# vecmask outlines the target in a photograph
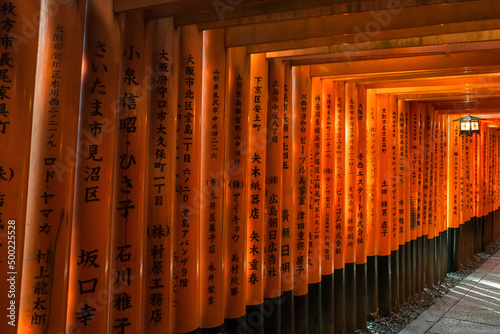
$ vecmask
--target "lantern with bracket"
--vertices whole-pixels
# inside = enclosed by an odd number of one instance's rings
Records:
[[[460,121],[460,135],[464,134],[470,136],[475,133],[480,134],[480,132],[479,121],[484,119],[468,115],[467,115],[463,117],[455,120],[453,121]]]

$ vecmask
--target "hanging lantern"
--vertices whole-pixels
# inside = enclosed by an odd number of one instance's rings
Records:
[[[463,117],[455,120],[453,121],[460,121],[460,135],[465,134],[469,136],[471,136],[475,133],[480,134],[480,132],[479,121],[484,119],[482,119],[477,117],[469,116],[471,115],[467,115]]]

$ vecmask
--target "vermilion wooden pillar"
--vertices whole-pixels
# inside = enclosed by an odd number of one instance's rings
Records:
[[[6,11],[1,14],[1,20],[4,24],[2,28],[2,35],[12,41],[12,45],[6,44],[2,51],[5,61],[1,64],[0,69],[4,74],[2,82],[5,92],[0,99],[0,145],[2,152],[0,159],[0,167],[3,176],[0,182],[0,226],[3,231],[0,235],[0,251],[3,260],[0,264],[0,291],[4,292],[0,297],[0,318],[4,320],[3,328],[5,333],[12,334],[17,333],[19,318],[24,245],[27,206],[30,151],[35,84],[36,66],[39,31],[36,19],[40,9],[40,2],[15,0],[6,4]],[[17,18],[27,19],[22,23]]]
[[[112,305],[108,302],[114,292],[108,291],[110,279],[109,267],[110,263],[111,219],[114,210],[112,206],[115,140],[117,123],[115,106],[118,93],[117,79],[118,71],[115,60],[118,56],[119,39],[118,24],[112,12],[112,1],[87,1],[84,55],[86,62],[83,68],[81,89],[78,156],[80,163],[76,165],[75,180],[75,198],[72,233],[66,331],[106,332],[108,328],[108,315]],[[94,289],[86,289],[85,283],[91,286],[95,283]],[[92,150],[98,153],[93,156]]]
[[[322,310],[321,303],[321,240],[321,216],[323,209],[321,205],[321,176],[323,167],[322,146],[322,128],[321,123],[323,110],[322,109],[322,80],[317,77],[313,77],[311,83],[311,94],[309,103],[311,104],[311,116],[309,162],[309,192],[310,196],[309,201],[309,210],[308,215],[309,233],[308,240],[310,249],[308,259],[309,264],[308,271],[308,282],[309,286],[308,297],[308,332],[321,332],[321,314]]]
[[[247,186],[247,246],[246,294],[247,312],[247,322],[250,329],[257,333],[263,333],[264,329],[263,307],[264,297],[264,264],[265,212],[264,208],[265,198],[266,160],[268,96],[268,65],[265,54],[251,54],[250,59],[250,94],[248,140],[248,166],[246,182]]]
[[[307,215],[309,194],[308,193],[309,162],[308,164],[310,120],[311,108],[310,104],[311,88],[310,67],[292,67],[293,84],[292,95],[293,93],[292,107],[294,136],[297,136],[294,141],[294,167],[294,186],[295,190],[294,203],[295,212],[294,216],[296,237],[294,246],[295,248],[295,258],[292,260],[295,262],[294,291],[294,310],[295,332],[307,332],[307,318],[308,268],[308,260],[307,260],[309,249],[308,238],[309,232]]]
[[[398,188],[398,140],[397,136],[398,132],[398,110],[397,97],[393,95],[389,95],[389,102],[388,119],[390,126],[388,136],[388,147],[390,150],[390,172],[389,195],[390,199],[388,204],[391,210],[389,218],[389,223],[391,243],[391,304],[391,308],[393,311],[397,311],[399,307],[399,292],[400,284],[399,274],[400,270],[399,265],[399,259],[402,252],[399,244],[397,192]]]
[[[142,11],[121,14],[119,18],[121,29],[119,56],[117,122],[114,176],[113,212],[111,229],[111,268],[109,289],[114,302],[110,310],[108,331],[142,330],[144,325],[143,315],[145,302],[142,290],[144,279],[142,267],[146,230],[144,226],[145,218],[145,198],[143,190],[145,179],[145,168],[147,133],[147,81],[144,81],[144,64],[149,55],[145,47],[145,32]]]
[[[246,312],[246,276],[245,267],[247,262],[246,253],[246,207],[247,203],[245,196],[247,186],[246,181],[248,146],[246,139],[248,137],[249,87],[250,82],[249,77],[250,66],[248,54],[245,47],[228,49],[228,69],[225,122],[226,126],[225,131],[226,140],[224,172],[226,179],[226,184],[224,196],[224,240],[225,244],[224,251],[224,313],[225,321],[224,330],[228,332],[246,331],[243,319]]]
[[[368,319],[371,320],[377,316],[378,308],[378,291],[377,256],[376,205],[375,201],[377,170],[376,156],[377,148],[377,109],[376,94],[371,90],[367,90],[367,118],[366,122],[367,136],[366,173],[366,205],[367,209],[366,232],[367,277],[371,277],[367,282],[367,297]]]
[[[434,157],[433,152],[434,140],[432,128],[433,130],[432,112],[429,104],[424,104],[422,112],[423,112],[424,126],[423,130],[424,136],[424,140],[423,153],[424,157],[423,162],[423,233],[424,251],[424,265],[423,269],[424,273],[424,282],[425,286],[432,285],[432,281],[434,269],[433,255],[435,251],[434,246],[434,226],[432,221],[433,217],[433,184],[434,180],[433,175],[433,169],[432,162]]]
[[[448,152],[448,144],[449,128],[448,117],[445,115],[440,115],[440,147],[441,153],[440,160],[440,183],[439,188],[442,193],[441,204],[442,219],[441,222],[441,241],[442,245],[441,254],[441,263],[442,261],[441,274],[442,278],[444,278],[447,272],[448,262],[448,245],[447,230],[449,218],[448,213],[449,197],[448,184],[448,180],[451,176],[448,172],[449,157]]]
[[[334,209],[334,242],[335,246],[334,251],[334,275],[335,321],[335,333],[343,333],[345,330],[346,311],[345,306],[345,260],[347,251],[346,228],[345,213],[346,209],[345,204],[345,165],[346,153],[345,136],[345,122],[346,118],[345,107],[345,83],[342,81],[334,81],[335,93],[335,158],[334,173],[336,181],[335,186]]]
[[[378,136],[377,137],[376,164],[377,162],[376,187],[375,196],[376,214],[377,252],[379,312],[379,316],[390,316],[391,312],[391,260],[391,229],[390,220],[391,216],[390,197],[390,187],[392,174],[391,169],[391,130],[389,106],[389,99],[387,95],[382,94],[377,96],[377,122],[376,127]]]
[[[355,157],[355,161],[356,179],[354,189],[354,193],[356,216],[355,240],[356,254],[355,263],[356,261],[356,328],[365,329],[367,324],[367,254],[366,250],[367,240],[367,152],[367,139],[367,96],[366,87],[360,85],[357,91],[358,97],[355,116],[357,124],[357,137],[355,141],[357,144],[357,153]]]
[[[334,152],[335,132],[335,97],[333,80],[324,79],[322,82],[322,133],[322,152],[323,160],[321,194],[321,207],[324,209],[321,211],[322,247],[322,258],[321,269],[322,279],[321,283],[322,293],[321,305],[323,321],[322,322],[322,331],[326,333],[333,333],[334,329],[334,244],[334,206],[335,189],[334,162],[335,156]]]
[[[355,264],[356,256],[355,252],[356,250],[356,202],[355,195],[356,173],[356,158],[358,145],[357,138],[357,124],[356,119],[358,95],[357,88],[355,83],[345,83],[345,90],[344,118],[345,130],[344,144],[345,156],[345,172],[344,191],[345,195],[344,202],[345,245],[345,265],[344,269],[345,281],[344,286],[346,298],[345,300],[346,332],[353,332],[356,328],[356,298],[348,298],[348,296],[356,296],[356,268]]]
[[[294,206],[294,201],[296,190],[294,186],[295,154],[294,145],[295,139],[298,135],[294,130],[294,121],[292,111],[292,70],[289,63],[285,62],[284,66],[283,111],[283,155],[282,178],[282,191],[283,195],[282,200],[282,243],[280,252],[282,265],[281,269],[282,287],[283,293],[281,301],[281,329],[283,333],[288,332],[294,332],[294,321],[290,321],[289,315],[294,313],[293,292],[294,286],[295,264],[294,260],[296,231],[295,225],[296,209]]]
[[[146,166],[146,187],[147,195],[145,207],[145,215],[146,237],[144,259],[145,266],[144,295],[145,301],[144,324],[144,331],[150,333],[171,333],[173,329],[172,308],[173,292],[173,240],[172,236],[175,188],[171,185],[175,184],[176,144],[177,120],[177,94],[178,66],[174,66],[175,61],[178,57],[176,45],[177,35],[174,28],[173,19],[164,19],[150,22],[149,27],[150,59],[149,68],[152,74],[149,90],[147,155]]]
[[[448,219],[447,230],[448,238],[448,272],[455,271],[458,269],[457,247],[458,247],[458,231],[460,220],[460,195],[459,191],[460,187],[460,175],[461,163],[460,158],[459,135],[460,127],[459,122],[452,122],[459,117],[449,116],[447,121],[449,126],[448,135],[448,156],[449,156],[447,189],[448,193],[448,211],[447,215]]]
[[[266,162],[265,203],[265,232],[264,236],[265,246],[265,254],[264,307],[267,316],[265,320],[265,332],[281,332],[281,301],[280,297],[282,293],[282,261],[281,257],[282,243],[282,210],[284,197],[291,195],[283,192],[283,152],[284,148],[283,141],[284,98],[285,82],[285,67],[281,60],[271,59],[269,63],[269,72],[267,126]]]
[[[226,53],[224,45],[224,30],[208,30],[203,32],[203,71],[201,152],[202,156],[200,185],[201,189],[200,236],[200,285],[201,327],[205,333],[217,333],[221,331],[224,320],[223,307],[224,298],[223,269],[223,228],[224,192],[225,183],[223,171],[224,167],[225,121]]]
[[[419,153],[418,149],[419,145],[419,117],[414,103],[408,106],[409,112],[409,130],[410,136],[409,140],[410,178],[410,224],[411,246],[411,276],[412,286],[411,288],[412,294],[418,293],[417,285],[420,279],[417,275],[418,239],[419,211],[418,209],[419,193]]]
[[[199,258],[200,243],[200,197],[199,193],[200,181],[201,147],[200,135],[201,125],[202,71],[202,36],[196,26],[183,26],[179,28],[179,55],[177,61],[177,65],[179,69],[178,90],[177,147],[177,155],[175,187],[173,232],[174,248],[174,298],[174,325],[174,332],[181,333],[195,331],[200,325],[200,265]]]
[[[60,333],[66,331],[66,324],[69,260],[73,211],[74,181],[77,147],[78,114],[80,95],[81,67],[85,5],[83,1],[60,5],[53,1],[44,1],[41,8],[39,44],[33,117],[33,127],[30,163],[23,272],[21,287],[21,302],[19,316],[19,332],[43,333],[50,332]],[[87,149],[95,153],[94,158],[100,159],[102,153],[93,151],[96,146],[86,145]],[[89,285],[84,285],[81,291],[94,290],[93,280]],[[55,13],[49,10],[49,6],[57,6],[59,10]],[[94,194],[91,189],[88,195],[92,201]]]

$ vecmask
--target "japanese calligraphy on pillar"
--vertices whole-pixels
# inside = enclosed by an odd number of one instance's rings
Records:
[[[266,157],[274,157],[266,159],[265,198],[265,220],[266,224],[265,231],[265,280],[264,293],[266,298],[274,298],[281,295],[281,254],[282,210],[283,195],[282,191],[283,149],[284,83],[284,63],[280,60],[270,60],[269,73],[268,106],[267,123],[268,139]]]
[[[418,237],[422,236],[424,228],[423,201],[423,190],[424,158],[424,114],[421,103],[415,103],[416,114],[417,120],[416,125],[417,123],[417,143],[416,147],[417,155],[417,233]]]
[[[345,182],[340,181],[345,179],[345,118],[345,107],[344,103],[345,93],[345,87],[344,82],[335,82],[335,156],[334,173],[336,181],[335,183],[334,212],[334,236],[335,254],[334,263],[335,269],[340,269],[344,267],[345,260],[344,255],[346,248],[347,241],[345,239],[346,224],[345,219]]]
[[[282,223],[281,238],[282,243],[280,253],[281,259],[282,291],[289,291],[293,289],[294,284],[293,280],[294,268],[293,256],[295,248],[293,241],[295,237],[294,218],[294,198],[295,194],[294,181],[294,170],[295,166],[294,159],[294,150],[293,150],[295,134],[293,130],[293,125],[292,104],[289,102],[292,101],[292,71],[290,65],[285,62],[284,71],[283,108],[283,157],[282,180],[282,206],[281,219]]]
[[[375,197],[377,173],[377,162],[376,158],[377,146],[377,128],[376,95],[372,90],[368,90],[367,93],[367,126],[366,124],[367,132],[366,177],[367,219],[366,223],[367,237],[367,248],[366,250],[367,256],[376,256],[376,242],[377,238],[376,231],[376,212]]]
[[[295,146],[294,150],[296,154],[294,163],[295,167],[295,178],[294,182],[296,191],[294,201],[295,215],[294,219],[296,236],[295,241],[295,257],[294,261],[295,265],[295,295],[307,295],[308,287],[307,273],[308,267],[308,221],[307,217],[308,203],[308,194],[309,172],[308,153],[310,118],[310,96],[311,92],[310,79],[310,67],[294,67],[292,71],[295,83],[293,94],[293,108],[294,132],[298,137],[294,142]]]
[[[224,107],[226,80],[226,60],[224,44],[224,30],[208,30],[203,33],[203,43],[204,47],[203,62],[204,71],[203,84],[202,116],[203,120],[202,137],[202,170],[201,183],[202,191],[201,216],[201,254],[200,269],[201,309],[202,313],[200,327],[205,328],[212,328],[222,325],[224,320],[223,309],[223,240],[222,236],[223,228],[222,218],[224,206],[223,201],[224,181],[223,177],[224,163],[224,117],[225,111]]]
[[[2,329],[5,334],[17,333],[19,322],[19,309],[21,281],[22,277],[26,216],[27,190],[29,175],[30,145],[31,137],[36,70],[36,65],[39,27],[36,22],[28,22],[33,29],[28,36],[21,37],[23,31],[26,31],[26,21],[21,24],[20,19],[36,17],[40,10],[40,2],[28,2],[17,0],[0,2],[1,39],[0,78],[0,145],[2,152],[0,159],[0,291],[6,291],[0,298],[0,318],[6,322]]]
[[[225,226],[224,232],[225,236],[225,253],[224,257],[225,269],[225,285],[227,289],[225,293],[225,318],[234,319],[245,315],[246,299],[245,289],[246,283],[245,269],[246,255],[246,209],[245,190],[247,186],[246,179],[248,144],[246,140],[248,128],[248,108],[249,82],[248,78],[249,68],[248,56],[245,48],[233,48],[228,50],[229,66],[229,73],[227,90],[228,98],[226,117],[226,156],[225,171],[226,179],[224,216]]]
[[[108,266],[108,245],[111,231],[110,224],[113,210],[109,204],[112,199],[113,189],[113,179],[115,132],[114,111],[112,107],[117,95],[116,77],[118,72],[114,62],[118,52],[117,24],[112,13],[112,1],[88,1],[87,5],[86,26],[86,35],[84,49],[84,56],[87,61],[87,70],[83,73],[80,108],[80,122],[78,155],[82,161],[76,166],[74,223],[72,230],[72,244],[70,265],[69,294],[74,297],[69,299],[68,325],[66,330],[86,330],[99,332],[108,331],[108,308],[96,301],[99,292],[107,289],[109,281]],[[104,17],[103,12],[111,13]]]
[[[406,236],[410,226],[410,222],[406,219],[407,215],[407,201],[409,200],[406,195],[406,188],[408,185],[408,179],[406,175],[407,169],[407,141],[408,133],[407,112],[404,101],[398,99],[397,125],[397,181],[398,185],[397,192],[397,228],[399,236],[399,244],[402,245],[407,241]]]
[[[322,162],[321,147],[322,143],[321,138],[322,130],[321,126],[322,108],[322,81],[319,77],[312,78],[311,107],[312,105],[310,140],[310,150],[309,161],[310,165],[309,200],[309,232],[308,281],[310,285],[321,281],[321,229],[320,225],[322,208],[321,207],[321,180]]]
[[[366,107],[366,87],[358,87],[358,99],[356,115],[357,127],[357,138],[356,142],[358,146],[358,150],[355,158],[356,174],[355,192],[356,226],[356,233],[355,237],[356,243],[356,264],[362,264],[366,263],[366,250],[365,246],[366,238],[366,172],[367,138]]]
[[[43,1],[41,11],[43,25],[40,32],[37,71],[37,84],[35,94],[33,123],[38,125],[33,133],[28,194],[27,228],[22,287],[20,322],[20,331],[36,333],[51,332],[64,332],[66,328],[66,316],[54,317],[49,315],[54,314],[66,315],[67,309],[68,278],[69,266],[68,258],[71,233],[75,168],[77,147],[78,109],[80,98],[81,61],[83,41],[83,24],[84,2],[76,3],[59,6],[59,11],[54,16],[47,12],[53,1]],[[91,150],[93,145],[86,145],[86,149]],[[69,40],[76,45],[68,47]]]
[[[419,224],[418,215],[418,172],[419,164],[418,153],[419,155],[418,146],[419,145],[418,138],[418,116],[417,112],[413,106],[410,112],[410,166],[410,182],[411,194],[410,199],[411,211],[410,220],[411,218],[410,227],[413,241],[416,237],[417,225]]]
[[[356,85],[353,83],[346,83],[345,108],[346,108],[345,121],[345,148],[346,152],[345,157],[345,226],[346,250],[345,259],[346,263],[355,263],[356,230],[356,200],[355,195],[356,173],[356,153],[358,144],[357,139],[356,115],[357,111],[357,102],[358,98]]]
[[[177,146],[174,211],[174,290],[174,332],[187,332],[195,330],[199,325],[199,282],[200,278],[199,267],[200,204],[199,188],[200,184],[200,158],[201,154],[200,145],[201,110],[202,54],[202,40],[201,35],[196,26],[181,26],[179,30],[180,36],[178,92]]]
[[[377,225],[378,231],[378,255],[386,256],[390,255],[391,249],[391,224],[390,189],[392,172],[390,171],[391,165],[392,138],[391,131],[391,119],[389,111],[389,101],[387,95],[382,94],[377,97],[378,101],[377,105],[378,131],[380,131],[378,136],[377,163],[379,167],[377,174],[376,203],[377,207],[376,209],[378,221]]]
[[[249,148],[247,182],[249,186],[248,191],[247,224],[247,275],[246,279],[247,287],[246,293],[247,305],[257,305],[263,303],[264,293],[264,235],[265,215],[264,211],[265,197],[266,156],[267,108],[268,71],[267,62],[264,54],[252,54],[251,58],[250,79],[250,106],[248,142]]]
[[[447,181],[449,177],[452,177],[448,173],[448,120],[446,115],[442,115],[439,117],[440,121],[440,141],[439,139],[440,147],[440,183],[439,188],[442,196],[441,201],[442,223],[442,229],[444,232],[447,228],[448,218],[448,186]],[[479,157],[481,156],[480,152],[480,148],[478,148],[478,153]]]
[[[448,171],[449,176],[448,179],[448,227],[457,228],[459,224],[459,205],[460,171],[461,167],[460,160],[459,136],[460,126],[459,122],[452,122],[459,117],[455,117],[449,116],[448,122],[450,126],[449,130],[448,141],[449,162]]]
[[[398,108],[396,96],[390,96],[389,106],[390,118],[390,138],[389,142],[391,159],[390,158],[391,166],[390,170],[392,171],[390,186],[390,197],[391,215],[390,219],[391,225],[390,229],[392,241],[391,240],[392,251],[398,250],[399,246],[398,217],[398,205],[397,201],[398,181]]]
[[[433,157],[433,153],[430,147],[433,145],[432,126],[431,114],[426,105],[423,111],[424,123],[424,141],[423,152],[424,156],[423,161],[423,197],[422,204],[423,216],[422,218],[423,234],[428,235],[430,231],[430,223],[432,215],[432,191],[433,179],[431,169],[431,164]]]
[[[143,320],[141,314],[137,311],[143,308],[142,289],[142,247],[146,229],[143,225],[145,197],[142,190],[145,174],[145,167],[147,135],[147,129],[146,125],[147,113],[142,79],[143,75],[143,66],[146,58],[144,50],[144,25],[141,11],[124,14],[119,18],[122,26],[119,54],[120,59],[117,116],[115,171],[114,215],[112,225],[112,233],[111,252],[112,268],[110,284],[113,302],[111,310],[110,328],[113,333],[130,333],[143,328]],[[89,159],[104,159],[101,152],[96,147]],[[94,288],[91,284],[86,282],[83,288],[87,289]]]
[[[2,53],[2,57],[0,60],[0,136],[5,138],[10,132],[11,123],[10,121],[13,104],[12,98],[13,88],[13,79],[19,65],[19,57],[16,57],[19,50],[17,50],[20,36],[15,32],[19,32],[17,28],[20,24],[17,19],[18,15],[23,15],[18,2],[2,1],[0,7],[0,15],[3,25],[0,30],[2,35],[0,38]],[[6,182],[12,180],[14,174],[11,167],[0,167],[1,175],[1,181]]]
[[[150,61],[150,70],[153,75],[148,100],[148,132],[146,172],[146,219],[145,288],[145,298],[144,329],[149,333],[172,332],[171,309],[172,300],[171,289],[172,274],[170,268],[172,261],[172,242],[171,235],[173,220],[173,201],[175,188],[171,186],[175,181],[175,152],[177,96],[177,92],[174,87],[173,44],[174,34],[173,19],[165,19],[151,22],[149,28],[151,38]]]
[[[322,153],[323,163],[322,167],[321,202],[321,216],[322,258],[321,271],[323,275],[332,275],[334,269],[333,264],[334,260],[332,235],[333,233],[333,202],[335,190],[334,175],[334,147],[335,121],[334,104],[335,94],[333,84],[333,80],[324,79],[322,85],[322,123],[323,131],[321,132],[322,140]]]

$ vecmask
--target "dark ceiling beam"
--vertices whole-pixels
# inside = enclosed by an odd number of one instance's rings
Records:
[[[329,38],[334,34],[336,43],[356,43],[379,39],[382,34],[382,39],[418,36],[432,35],[455,32],[471,31],[469,27],[463,26],[472,22],[485,28],[487,26],[477,23],[481,21],[495,20],[500,17],[500,7],[495,0],[479,0],[477,1],[453,3],[393,9],[394,14],[388,10],[384,11],[385,16],[376,11],[353,13],[342,15],[331,15],[276,22],[264,22],[256,24],[241,25],[226,28],[226,46],[230,47],[237,46],[304,40],[310,40],[314,43],[314,39]],[[324,41],[318,45],[332,45]],[[347,39],[343,40],[338,38],[345,35]],[[386,33],[393,31],[393,37]],[[498,29],[498,21],[493,25]]]
[[[375,75],[381,75],[384,73],[393,73],[397,75],[404,72],[419,72],[420,76],[425,77],[427,72],[441,70],[453,72],[460,74],[469,74],[469,71],[485,69],[486,71],[499,72],[500,56],[500,50],[490,50],[488,51],[478,51],[448,54],[423,56],[409,57],[393,59],[388,59],[357,61],[311,65],[311,75],[323,77],[328,76],[352,76],[357,75],[366,76],[370,74]]]

